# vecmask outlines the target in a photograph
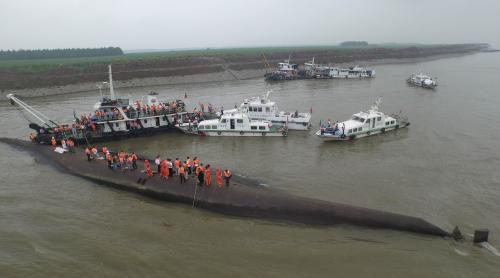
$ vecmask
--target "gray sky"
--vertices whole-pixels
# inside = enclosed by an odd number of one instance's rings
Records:
[[[348,40],[364,40],[375,43],[385,42],[449,43],[486,42],[500,48],[500,0],[455,1],[423,0],[408,1],[402,0],[299,0],[244,0],[176,0],[115,0],[0,0],[0,49],[66,48],[112,46],[119,46],[125,49],[154,49],[214,47],[335,44]]]

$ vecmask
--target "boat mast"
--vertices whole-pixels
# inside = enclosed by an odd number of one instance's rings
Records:
[[[110,95],[110,99],[112,100],[116,100],[116,96],[114,90],[112,75],[112,68],[111,63],[109,66],[108,64],[109,70],[109,81]]]

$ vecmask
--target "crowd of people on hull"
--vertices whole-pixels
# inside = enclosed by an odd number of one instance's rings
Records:
[[[177,176],[181,184],[186,183],[188,178],[195,178],[197,186],[206,186],[208,187],[212,185],[212,169],[210,165],[202,163],[198,157],[189,158],[189,156],[184,160],[177,158],[173,160],[169,158],[163,159],[158,154],[152,163],[148,159],[144,159],[143,164],[144,169],[141,171],[148,177],[152,177],[158,174],[161,179],[166,180],[172,179]],[[113,154],[104,145],[100,151],[95,147],[90,146],[84,149],[88,162],[98,159],[106,159],[108,168],[112,170],[138,170],[138,164],[137,166],[138,157],[134,152],[130,153],[126,153],[122,150]],[[215,183],[218,187],[229,186],[232,175],[231,171],[228,169],[215,168]]]
[[[163,160],[158,154],[153,161],[154,167],[149,160],[145,159],[143,164],[144,166],[143,172],[149,177],[153,177],[155,174],[159,175],[161,179],[168,180],[178,176],[181,184],[185,183],[188,178],[195,178],[197,186],[206,186],[208,187],[212,185],[212,169],[209,164],[205,164],[200,161],[198,157],[193,157],[192,160],[189,156],[184,160],[177,158],[173,160],[169,158]],[[231,171],[227,169],[222,170],[219,168],[215,168],[215,183],[218,187],[222,187],[225,180],[225,185],[229,186],[232,175]],[[154,168],[157,171],[153,171]]]

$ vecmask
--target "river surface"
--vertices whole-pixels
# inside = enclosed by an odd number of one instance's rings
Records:
[[[273,89],[271,97],[284,110],[313,111],[313,130],[306,132],[291,132],[287,138],[204,138],[173,133],[108,143],[110,149],[121,149],[151,156],[176,157],[197,156],[213,165],[229,167],[236,173],[256,178],[263,184],[299,195],[418,216],[450,232],[457,224],[468,237],[478,228],[490,228],[490,244],[500,248],[500,53],[485,53],[462,57],[407,64],[381,65],[376,67],[377,77],[372,80],[304,80],[267,85],[262,79],[120,90],[121,95],[136,97],[153,89],[163,97],[188,96],[186,102],[190,108],[201,102],[230,108],[243,99]],[[0,273],[1,277],[303,277],[500,277],[500,257],[487,249],[474,246],[470,241],[459,243],[446,239],[401,232],[363,228],[344,225],[324,228],[230,217],[192,208],[186,205],[168,203],[106,187],[60,172],[48,165],[41,164],[25,153],[0,144]],[[366,109],[380,96],[384,98],[379,110],[388,113],[403,111],[412,123],[409,128],[352,142],[324,143],[313,136],[320,120],[344,121],[354,113]],[[89,112],[99,97],[97,91],[70,95],[35,98],[26,100],[55,120],[71,120],[73,112]],[[0,104],[1,137],[26,138],[29,131],[23,114],[3,100]],[[420,69],[439,77],[439,87],[435,91],[406,86],[405,78]]]

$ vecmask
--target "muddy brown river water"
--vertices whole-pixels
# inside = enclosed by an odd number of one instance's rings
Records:
[[[231,108],[237,102],[272,88],[271,98],[277,102],[282,110],[313,110],[313,129],[308,132],[291,132],[288,138],[202,138],[175,133],[111,142],[108,147],[154,156],[158,153],[172,158],[196,155],[212,164],[230,167],[236,173],[258,179],[263,185],[278,188],[299,195],[418,216],[450,231],[457,224],[468,237],[477,228],[490,228],[490,245],[500,247],[500,75],[500,53],[486,53],[419,63],[376,66],[377,76],[374,80],[306,80],[268,84],[261,79],[119,90],[122,95],[136,97],[152,89],[165,97],[188,95],[187,103],[190,108],[201,102]],[[473,246],[471,242],[458,243],[451,240],[388,230],[377,230],[344,225],[325,228],[228,217],[177,204],[166,203],[99,185],[58,171],[50,166],[41,164],[26,154],[0,144],[0,253],[0,277],[201,277],[333,277],[500,277],[500,257],[487,249]],[[345,120],[353,113],[368,109],[378,96],[384,97],[380,110],[389,113],[402,110],[411,122],[410,128],[351,142],[323,143],[313,136],[320,119]],[[57,120],[71,120],[74,108],[77,112],[90,111],[98,98],[97,92],[27,99],[26,101]],[[22,114],[5,100],[0,105],[1,137],[25,137],[30,131]],[[408,75],[422,70],[439,77],[439,87],[434,91],[406,86],[404,81]]]

